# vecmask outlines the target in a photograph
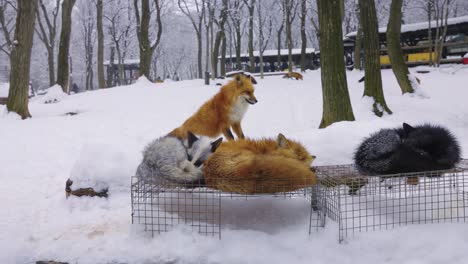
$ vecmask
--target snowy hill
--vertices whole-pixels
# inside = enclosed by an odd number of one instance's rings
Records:
[[[175,82],[156,84],[140,79],[137,84],[61,97],[57,103],[45,104],[41,96],[33,98],[29,104],[33,118],[23,121],[17,115],[5,113],[5,106],[0,106],[0,169],[1,173],[0,198],[2,205],[0,212],[0,263],[27,263],[50,259],[75,263],[365,263],[466,263],[468,242],[468,223],[408,226],[391,230],[360,234],[343,244],[337,244],[337,225],[329,220],[324,230],[309,236],[307,230],[308,219],[304,215],[307,205],[274,200],[260,203],[240,201],[230,206],[239,225],[223,226],[223,238],[206,237],[188,232],[183,228],[152,238],[130,222],[130,179],[141,159],[141,150],[150,140],[163,135],[178,126],[206,100],[219,90],[219,85],[203,86],[203,80]],[[317,156],[316,165],[342,164],[351,163],[352,155],[359,142],[370,133],[382,128],[401,126],[403,121],[411,124],[436,123],[449,127],[459,139],[464,157],[468,157],[468,116],[467,97],[468,68],[458,66],[445,66],[426,74],[417,74],[425,97],[402,95],[391,70],[382,70],[386,101],[394,114],[378,118],[371,113],[371,100],[362,97],[364,83],[357,83],[364,73],[354,71],[348,73],[349,88],[356,122],[341,122],[321,130],[317,129],[322,116],[322,96],[319,70],[304,74],[304,81],[288,80],[273,76],[258,80],[255,93],[259,102],[249,108],[242,124],[246,135],[250,137],[274,137],[280,132],[305,144],[311,153]],[[106,181],[110,188],[109,199],[65,197],[64,189],[66,179],[77,174]],[[282,220],[272,219],[271,212],[282,215]],[[257,208],[262,211],[255,214],[258,219],[249,219]],[[78,114],[70,117],[70,111]]]

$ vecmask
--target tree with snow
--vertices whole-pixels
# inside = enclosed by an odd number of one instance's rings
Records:
[[[134,8],[137,27],[136,28],[140,54],[140,64],[139,75],[142,76],[150,77],[151,62],[154,51],[158,46],[160,42],[163,30],[161,17],[162,13],[163,4],[161,0],[153,0],[154,6],[154,10],[151,10],[150,0],[134,0]],[[156,19],[155,23],[157,28],[156,37],[152,42],[150,39],[150,29],[151,15],[155,12],[156,14]],[[141,13],[139,8],[138,2],[141,2]]]
[[[321,73],[323,97],[323,109],[322,120],[320,124],[320,128],[324,128],[336,122],[343,121],[355,121],[351,104],[348,90],[345,70],[341,17],[336,15],[336,11],[340,8],[340,0],[317,0],[320,29]]]
[[[99,88],[105,88],[104,65],[104,43],[103,20],[103,0],[97,0],[96,3],[96,16],[97,38],[98,45],[97,50],[97,66],[98,84]]]
[[[37,35],[43,44],[46,49],[47,53],[48,69],[49,77],[49,85],[52,86],[55,84],[55,74],[54,53],[56,40],[57,26],[57,18],[59,13],[60,5],[60,0],[55,0],[54,5],[49,8],[44,4],[44,0],[39,0],[38,7],[36,11],[38,29],[36,28]]]
[[[364,56],[365,82],[364,96],[368,96],[374,99],[373,108],[373,112],[380,117],[385,113],[392,114],[392,112],[387,105],[384,96],[382,85],[382,81],[380,63],[380,50],[377,18],[374,0],[359,0],[360,14],[363,37]]]
[[[0,42],[0,51],[4,52],[9,58],[11,55],[11,50],[13,46],[12,43],[12,37],[11,35],[14,30],[15,22],[14,24],[15,18],[14,14],[16,13],[17,9],[15,1],[7,0],[0,0],[0,28],[2,32],[3,38],[4,40]]]
[[[14,40],[12,41],[11,58],[10,86],[7,103],[7,110],[11,112],[15,112],[20,115],[22,119],[25,119],[31,117],[28,107],[29,81],[31,54],[33,41],[35,20],[35,14],[37,6],[37,0],[17,0],[17,14],[15,27]]]
[[[192,25],[196,33],[197,41],[197,56],[198,78],[203,78],[202,54],[202,22],[204,18],[205,12],[205,7],[204,0],[194,0],[191,4],[186,0],[178,0],[178,5],[182,13],[183,13],[189,18]]]
[[[390,14],[387,27],[387,38],[388,54],[391,62],[392,70],[395,75],[401,89],[402,93],[413,93],[414,90],[409,79],[409,71],[404,59],[404,55],[401,47],[400,40],[401,33],[402,7],[403,0],[392,0]]]
[[[63,0],[62,5],[62,23],[59,48],[57,70],[57,82],[62,88],[65,93],[69,93],[69,57],[70,39],[72,28],[72,11],[75,4],[76,0]]]

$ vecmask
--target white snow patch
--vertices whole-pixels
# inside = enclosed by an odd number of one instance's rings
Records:
[[[344,244],[338,244],[338,225],[328,218],[325,230],[308,235],[309,203],[303,199],[281,199],[264,197],[260,199],[223,199],[222,239],[190,233],[184,225],[173,231],[151,238],[138,224],[131,225],[130,179],[141,160],[143,147],[153,139],[165,135],[184,121],[219,90],[219,86],[203,84],[203,79],[156,84],[142,79],[133,85],[93,91],[66,97],[58,104],[45,104],[40,100],[32,99],[29,105],[32,118],[23,120],[14,115],[0,115],[0,200],[4,201],[0,213],[0,263],[34,263],[39,260],[50,259],[72,263],[149,263],[167,262],[188,263],[380,263],[441,263],[464,264],[468,256],[468,223],[455,224],[412,225],[394,229],[359,234]],[[396,80],[391,70],[382,70],[383,89],[388,106],[395,113],[378,118],[372,112],[373,99],[362,97],[364,85],[357,82],[363,75],[358,71],[347,72],[348,88],[356,122],[338,122],[324,129],[318,129],[322,113],[322,96],[320,71],[307,71],[302,82],[282,80],[280,75],[257,80],[255,95],[259,102],[248,109],[242,121],[244,133],[251,138],[274,137],[280,132],[292,139],[302,142],[317,158],[313,165],[351,164],[354,151],[363,138],[382,128],[400,127],[404,121],[410,124],[435,123],[448,127],[459,140],[464,158],[468,156],[468,117],[467,96],[468,68],[463,68],[450,75],[433,69],[422,77],[424,91],[430,98],[402,96]],[[70,176],[79,187],[109,186],[109,198],[65,197],[65,182]],[[63,114],[78,109],[80,114],[70,117]],[[410,68],[412,75],[419,68]],[[391,214],[383,217],[399,217]]]
[[[64,94],[62,87],[59,85],[57,84],[47,89],[47,93],[43,96],[39,98],[41,98],[40,100],[44,103],[57,103],[61,101],[66,97],[68,96],[65,92]]]
[[[70,178],[73,182],[72,189],[85,188],[91,187],[96,191],[100,191],[108,188],[112,194],[115,190],[122,191],[129,191],[129,178],[135,171],[132,167],[133,165],[132,160],[118,142],[114,144],[88,143],[83,146],[73,167],[70,174]]]
[[[423,99],[428,99],[430,98],[428,94],[423,91],[425,90],[423,90],[415,76],[413,74],[409,73],[408,76],[409,80],[414,91],[414,93],[410,94],[407,95],[412,96],[416,96]]]

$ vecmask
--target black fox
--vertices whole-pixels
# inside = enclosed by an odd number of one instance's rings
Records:
[[[368,175],[378,175],[439,170],[444,170],[453,168],[460,160],[460,148],[457,140],[448,129],[436,125],[426,124],[413,127],[403,122],[403,127],[395,129],[383,129],[373,134],[362,142],[355,153],[354,158],[357,169],[362,173]]]

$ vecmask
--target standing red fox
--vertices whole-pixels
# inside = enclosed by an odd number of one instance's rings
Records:
[[[168,134],[185,140],[188,131],[198,135],[202,135],[210,137],[215,137],[223,133],[228,140],[235,140],[231,131],[231,127],[238,138],[244,138],[244,134],[241,127],[241,121],[247,109],[249,104],[254,104],[258,102],[254,94],[254,88],[249,77],[242,74],[238,74],[228,83],[221,88],[219,92],[201,106],[195,114],[188,119],[179,127]]]
[[[303,80],[303,78],[302,74],[301,74],[297,72],[290,72],[286,73],[283,77],[284,78],[295,78],[297,80]]]
[[[307,151],[300,143],[285,138],[283,134],[279,134],[276,140],[272,139],[254,140],[247,139],[227,142],[222,143],[216,151],[205,161],[203,170],[206,186],[212,188],[228,192],[244,193],[245,194],[285,192],[315,184],[316,180],[316,176],[310,168],[311,163],[316,157],[311,155]]]

